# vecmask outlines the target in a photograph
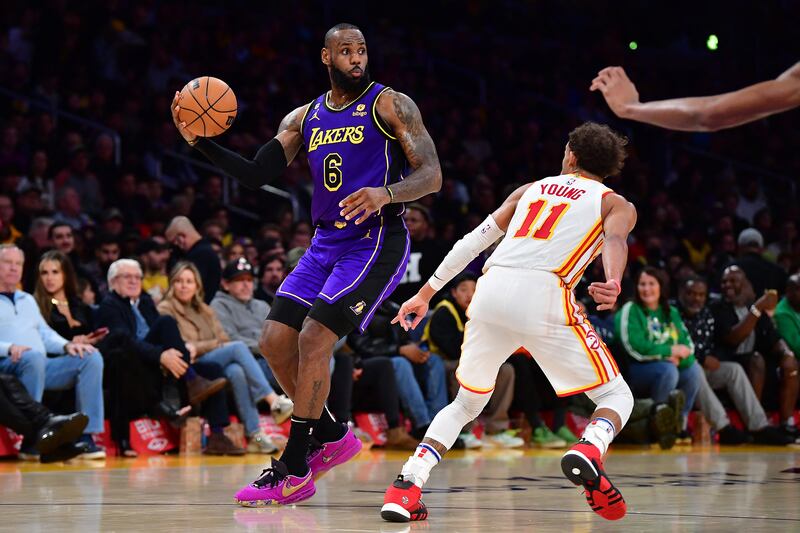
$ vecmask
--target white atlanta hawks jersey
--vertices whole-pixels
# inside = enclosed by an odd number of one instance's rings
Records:
[[[484,271],[492,266],[502,266],[514,268],[549,271],[559,276],[567,287],[572,288],[578,283],[586,267],[599,255],[603,242],[603,228],[601,216],[601,203],[604,196],[613,192],[600,182],[575,174],[567,174],[542,179],[533,183],[520,199],[505,236],[486,264]]]

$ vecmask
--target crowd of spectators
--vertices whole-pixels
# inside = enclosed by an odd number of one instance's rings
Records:
[[[282,116],[325,90],[329,82],[317,55],[326,29],[339,21],[337,8],[303,0],[284,7],[287,24],[270,16],[242,16],[245,11],[264,9],[239,1],[187,10],[178,2],[15,3],[0,16],[0,235],[3,248],[0,313],[13,313],[0,324],[0,372],[16,373],[35,401],[53,401],[49,391],[76,387],[74,407],[88,414],[84,454],[102,456],[89,436],[102,431],[102,417],[111,418],[114,437],[126,442],[125,421],[144,414],[182,421],[189,406],[201,406],[212,426],[211,453],[244,453],[221,432],[234,410],[246,426],[248,450],[266,453],[274,446],[255,424],[259,410],[284,419],[292,409],[257,349],[260,325],[283,278],[311,241],[310,176],[303,156],[295,159],[279,185],[290,197],[241,189],[221,175],[192,163],[203,159],[181,140],[168,116],[171,94],[195,76],[208,73],[226,80],[236,91],[240,115],[220,142],[250,156],[275,133]],[[607,184],[638,205],[639,221],[629,241],[630,256],[619,313],[589,316],[620,362],[636,393],[654,402],[646,417],[661,421],[667,405],[675,419],[674,432],[685,440],[689,410],[698,407],[724,442],[780,441],[764,410],[777,412],[781,434],[793,439],[798,385],[796,353],[800,350],[800,254],[798,197],[793,178],[800,168],[797,131],[789,114],[720,134],[673,134],[615,121],[598,96],[586,90],[595,72],[608,64],[623,64],[643,94],[654,97],[723,90],[777,74],[796,59],[782,52],[792,16],[775,18],[756,5],[746,23],[731,19],[716,56],[703,48],[698,32],[665,15],[658,23],[633,24],[638,8],[612,21],[602,14],[607,5],[508,2],[499,10],[481,2],[449,3],[448,16],[432,12],[423,25],[413,25],[376,2],[345,18],[362,25],[369,47],[372,77],[410,95],[418,103],[443,165],[443,188],[406,209],[412,251],[406,277],[384,311],[386,316],[424,283],[452,243],[491,212],[514,186],[556,172],[568,130],[587,118],[613,124],[630,136],[630,155],[622,175]],[[470,280],[459,278],[425,331],[407,339],[378,316],[364,337],[352,336],[334,358],[337,417],[350,420],[354,408],[386,413],[393,446],[410,447],[451,394]],[[486,416],[489,438],[506,447],[520,444],[508,429],[508,412],[521,412],[537,446],[561,446],[575,439],[564,423],[565,402],[554,397],[529,356],[522,352],[510,356]],[[598,262],[588,269],[576,293],[584,298],[586,284],[603,276]],[[754,33],[775,53],[757,55],[746,39]],[[737,430],[726,415],[725,404],[738,408],[746,427]],[[635,54],[627,48],[633,35],[650,35]],[[475,447],[475,434],[466,431],[460,443]],[[411,436],[401,427],[400,412],[411,421]],[[478,277],[485,255],[467,269]],[[539,415],[543,408],[556,414],[547,424]],[[26,331],[15,327],[23,311]],[[221,392],[229,381],[232,395]]]

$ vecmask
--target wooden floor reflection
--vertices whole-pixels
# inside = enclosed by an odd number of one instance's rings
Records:
[[[558,460],[561,452],[525,451],[452,452],[434,472],[423,496],[430,510],[429,521],[407,525],[382,522],[378,513],[384,490],[397,473],[407,453],[368,451],[319,480],[316,497],[292,508],[246,509],[233,504],[232,495],[241,485],[257,476],[266,458],[252,455],[242,458],[160,457],[50,465],[0,461],[0,530],[5,531],[215,531],[234,530],[283,532],[316,531],[366,532],[441,531],[727,531],[735,528],[749,531],[800,531],[800,457],[795,449],[748,447],[729,449],[677,449],[669,452],[637,449],[616,449],[607,463],[607,470],[628,501],[630,514],[621,522],[607,523],[592,513],[577,490],[561,477]]]

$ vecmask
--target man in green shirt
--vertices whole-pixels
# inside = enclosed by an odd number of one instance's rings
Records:
[[[778,304],[775,310],[774,319],[778,331],[795,355],[800,354],[800,274],[794,274],[788,278],[785,295]]]

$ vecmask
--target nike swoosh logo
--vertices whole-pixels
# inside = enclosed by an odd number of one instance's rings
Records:
[[[334,453],[329,456],[325,456],[324,452],[322,458],[322,462],[326,464],[328,463],[338,456],[341,452],[341,447],[334,452]]]
[[[291,486],[288,480],[288,478],[282,490],[282,495],[285,499],[291,496],[296,492],[302,488],[307,485],[312,478],[312,476],[308,475],[303,482],[295,486]]]

